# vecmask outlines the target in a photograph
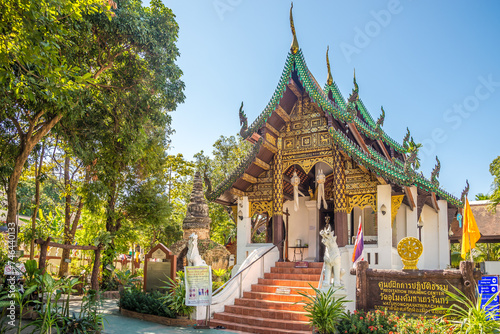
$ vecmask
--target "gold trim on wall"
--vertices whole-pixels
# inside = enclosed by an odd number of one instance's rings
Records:
[[[253,217],[254,214],[258,212],[259,213],[268,213],[268,217],[272,217],[273,215],[273,202],[271,201],[257,201],[255,202],[250,202],[250,217]]]
[[[391,197],[391,226],[393,226],[394,222],[395,219],[400,206],[401,205],[405,195],[397,195]]]
[[[348,204],[347,213],[350,213],[354,207],[358,207],[362,209],[367,206],[369,206],[375,211],[373,212],[377,212],[377,198],[376,194],[362,194],[364,195],[359,195],[349,196],[348,199]]]

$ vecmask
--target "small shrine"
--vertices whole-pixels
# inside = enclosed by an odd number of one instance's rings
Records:
[[[210,226],[211,220],[208,214],[209,212],[208,205],[204,197],[203,186],[202,180],[199,171],[194,174],[193,187],[185,218],[183,222],[183,228],[184,234],[183,239],[177,242],[171,246],[171,250],[177,257],[177,270],[183,270],[184,266],[188,265],[187,260],[188,247],[190,236],[193,234],[197,235],[199,253],[205,262],[214,269],[227,269],[229,264],[229,259],[230,253],[224,246],[215,242],[210,239]]]

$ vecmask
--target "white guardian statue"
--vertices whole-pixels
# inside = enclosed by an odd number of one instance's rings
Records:
[[[332,275],[333,273],[333,285],[341,287],[342,285],[342,277],[346,270],[341,269],[341,256],[339,248],[336,242],[336,237],[331,229],[331,227],[328,223],[324,229],[319,232],[322,238],[322,242],[325,246],[324,262],[325,266],[324,280],[322,286],[323,288],[327,288],[331,285]]]
[[[202,258],[199,253],[198,246],[198,238],[197,234],[193,233],[189,236],[188,247],[187,258],[188,266],[206,266],[207,264]]]

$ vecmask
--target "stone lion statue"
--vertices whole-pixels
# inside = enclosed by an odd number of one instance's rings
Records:
[[[188,250],[186,258],[187,258],[188,266],[206,266],[207,264],[202,258],[199,253],[198,246],[198,238],[197,234],[193,233],[192,233],[189,238],[188,245]]]
[[[324,287],[328,287],[331,285],[332,273],[333,275],[333,286],[342,286],[342,277],[346,270],[341,269],[341,256],[340,251],[336,242],[336,237],[331,229],[331,226],[328,224],[324,229],[319,232],[322,238],[322,242],[325,246],[325,250],[324,259],[325,267],[324,280],[322,286]]]

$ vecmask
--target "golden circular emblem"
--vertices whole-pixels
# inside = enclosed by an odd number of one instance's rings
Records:
[[[423,249],[422,244],[417,238],[411,237],[406,237],[401,240],[398,244],[397,249],[400,256],[404,265],[404,269],[416,270],[419,257],[421,256]]]

